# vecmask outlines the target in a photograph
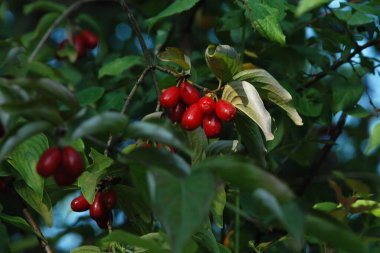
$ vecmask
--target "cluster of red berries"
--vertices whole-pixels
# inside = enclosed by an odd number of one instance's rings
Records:
[[[62,59],[66,57],[61,57],[58,52],[65,48],[69,42],[70,42],[77,52],[77,58],[82,58],[85,54],[85,50],[88,49],[93,49],[97,46],[98,42],[98,38],[97,35],[87,30],[81,30],[79,34],[74,35],[70,41],[66,39],[61,42],[58,46],[56,50],[56,58],[58,59]]]
[[[200,93],[194,86],[189,83],[184,81],[178,87],[174,86],[164,90],[160,97],[161,106],[167,110],[167,114],[171,121],[179,123],[180,122],[183,128],[190,131],[195,129],[202,125],[205,133],[208,138],[218,137],[220,135],[222,128],[222,121],[227,122],[232,121],[236,115],[236,109],[232,104],[225,100],[218,100],[216,103],[213,98],[206,96],[201,97]]]
[[[80,154],[72,147],[69,146],[62,149],[54,147],[46,150],[41,156],[38,162],[36,167],[38,174],[45,178],[50,176],[54,174],[54,178],[57,184],[61,186],[71,184],[80,176],[84,169],[84,163]]]
[[[116,205],[117,201],[116,193],[111,189],[103,192],[98,191],[95,196],[94,202],[90,205],[83,195],[80,196],[72,200],[71,205],[72,210],[76,212],[83,212],[89,210],[90,217],[95,220],[98,226],[103,229],[107,229],[108,225],[108,222],[112,222],[112,209],[114,209]]]

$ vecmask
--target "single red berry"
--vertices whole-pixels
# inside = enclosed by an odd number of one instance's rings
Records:
[[[76,178],[77,177],[83,172],[84,168],[84,164],[81,155],[73,148],[69,146],[63,149],[62,154],[62,167],[66,174]]]
[[[236,114],[236,108],[229,102],[225,100],[218,100],[215,106],[215,110],[216,114],[222,121],[226,121],[227,122],[231,121],[235,118]]]
[[[110,212],[108,213],[103,217],[96,219],[95,220],[97,224],[99,227],[99,228],[103,229],[107,229],[108,227],[108,222],[112,223],[112,215]]]
[[[64,171],[62,167],[61,167],[55,172],[54,176],[55,182],[60,186],[64,186],[69,185],[74,183],[76,179],[77,178],[70,175],[69,175]]]
[[[200,95],[199,91],[192,85],[186,82],[182,82],[179,87],[181,99],[188,105],[191,105],[198,102],[201,96]]]
[[[80,58],[84,56],[85,52],[85,43],[82,37],[83,36],[78,35],[74,35],[73,40],[72,38],[73,47],[76,49],[78,58]]]
[[[204,114],[208,114],[213,112],[215,108],[215,104],[214,100],[210,97],[202,97],[198,102],[198,104]]]
[[[220,120],[216,115],[215,113],[211,113],[204,116],[203,121],[203,128],[205,133],[208,138],[214,138],[219,136],[221,132],[222,128],[222,124]]]
[[[105,216],[106,214],[106,209],[104,206],[102,199],[102,194],[101,192],[97,192],[95,196],[95,197],[94,201],[90,207],[90,217],[96,220],[97,219],[99,219]]]
[[[82,37],[85,47],[89,49],[93,49],[97,46],[98,42],[98,38],[97,35],[90,31],[86,30],[82,30],[80,33],[81,38]]]
[[[103,205],[104,205],[106,209],[111,210],[114,208],[115,208],[117,201],[117,196],[115,192],[112,189],[102,193],[102,195]]]
[[[174,86],[163,91],[163,92],[160,97],[160,103],[162,107],[166,108],[170,108],[175,106],[179,102],[180,98],[180,92],[178,88]]]
[[[173,107],[167,109],[167,113],[169,118],[173,123],[177,123],[181,121],[183,113],[184,113],[186,109],[186,105],[181,101],[178,103]]]
[[[63,57],[59,55],[59,51],[60,51],[64,48],[65,48],[68,42],[68,40],[64,39],[66,40],[64,40],[60,43],[58,45],[56,49],[55,56],[56,59],[61,60],[66,58],[67,57]]]
[[[184,113],[181,122],[182,127],[187,130],[193,130],[200,126],[202,122],[202,116],[203,118],[202,112],[197,103],[196,104],[192,104]]]
[[[62,155],[61,150],[57,148],[49,148],[42,154],[38,162],[36,167],[37,171],[38,174],[44,177],[48,177],[50,176],[57,171],[61,163]]]
[[[72,200],[71,205],[71,209],[76,212],[82,212],[88,210],[90,208],[90,204],[88,202],[85,198],[84,195],[81,195],[76,198]]]

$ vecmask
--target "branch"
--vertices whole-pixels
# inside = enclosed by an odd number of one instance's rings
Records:
[[[329,141],[325,144],[320,153],[316,158],[312,164],[310,168],[310,173],[304,180],[296,192],[298,196],[302,196],[306,190],[312,182],[315,176],[320,172],[321,166],[327,157],[331,150],[331,149],[342,132],[346,121],[347,114],[343,112],[339,119],[337,124],[332,131],[330,135]]]
[[[360,53],[365,49],[372,46],[379,44],[380,44],[380,40],[378,37],[377,39],[373,39],[362,45],[362,46],[358,45],[354,51],[349,54],[346,58],[340,58],[333,64],[329,67],[328,71],[323,71],[317,74],[311,79],[307,82],[301,87],[296,90],[300,91],[306,88],[310,87],[326,76],[330,71],[334,71],[336,70],[342,65],[349,62],[355,55]]]
[[[128,17],[131,23],[131,25],[136,34],[140,44],[143,51],[144,56],[149,68],[153,68],[153,61],[145,42],[140,29],[135,18],[134,17],[126,1],[127,0],[120,0],[121,7],[122,7],[125,12],[127,12]],[[151,71],[151,73],[157,96],[158,98],[160,95],[160,90],[158,84],[156,75],[154,71]],[[157,101],[156,111],[158,111],[160,106],[159,102],[159,98]]]
[[[98,0],[82,0],[75,2],[69,7],[53,22],[40,41],[34,50],[31,54],[28,59],[28,62],[32,62],[38,53],[41,49],[51,33],[57,25],[69,15],[77,9],[83,4],[91,2],[100,1]]]
[[[53,251],[50,247],[47,241],[41,231],[40,228],[30,212],[27,207],[24,207],[22,211],[25,217],[28,222],[35,230],[38,233],[40,237],[38,239],[41,246],[44,250],[47,253],[53,253]]]

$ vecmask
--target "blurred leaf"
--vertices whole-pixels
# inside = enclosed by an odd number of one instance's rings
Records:
[[[148,179],[153,209],[168,235],[171,243],[172,249],[174,253],[180,253],[185,245],[190,239],[192,234],[203,222],[206,216],[215,194],[216,186],[216,182],[213,176],[207,172],[201,172],[193,173],[185,178],[178,178],[165,171],[159,170],[155,170],[148,173]]]
[[[0,161],[4,159],[12,150],[24,141],[33,136],[50,128],[52,127],[49,123],[41,121],[36,121],[38,122],[34,122],[28,123],[22,126],[14,132],[11,136],[7,136],[1,143],[0,141]]]
[[[42,77],[47,77],[53,79],[59,79],[60,77],[60,73],[55,70],[48,65],[44,63],[36,61],[34,61],[28,63],[28,71],[29,71],[38,75]]]
[[[41,1],[37,1],[24,5],[23,7],[23,11],[25,15],[27,15],[33,12],[39,11],[54,12],[63,12],[67,7],[64,5],[57,3],[51,2],[53,1],[49,1],[39,0]]]
[[[297,9],[296,10],[296,16],[298,17],[310,11],[323,5],[331,2],[331,0],[301,0],[298,5]]]
[[[19,195],[24,199],[27,204],[31,207],[38,213],[41,215],[46,224],[50,227],[53,225],[53,220],[52,207],[50,199],[47,193],[45,191],[42,199],[30,188],[22,181],[16,181],[14,184],[14,188]]]
[[[10,242],[6,226],[4,224],[0,223],[0,252],[5,253],[11,253],[9,245]]]
[[[317,117],[322,113],[323,105],[323,100],[320,92],[317,90],[313,88],[309,88],[303,92],[301,97],[298,101],[298,111],[303,115],[311,117]]]
[[[103,95],[105,91],[105,88],[103,87],[98,87],[94,86],[96,87],[91,87],[81,90],[76,93],[76,96],[79,102],[80,106],[83,106],[88,105],[94,103],[100,99]]]
[[[242,27],[244,22],[244,16],[241,10],[233,10],[235,11],[230,11],[224,14],[219,20],[219,26],[217,27],[217,31],[228,31]]]
[[[223,214],[226,202],[226,192],[223,184],[223,187],[219,187],[218,191],[217,189],[216,197],[212,203],[211,210],[213,221],[219,228],[223,228],[224,223],[223,220]]]
[[[333,102],[332,107],[334,113],[351,108],[356,104],[364,92],[364,88],[360,81],[357,77],[353,76],[348,81],[340,82],[333,83],[335,84],[331,86],[332,90],[332,98]]]
[[[95,246],[87,245],[89,246],[82,246],[72,250],[70,250],[70,253],[102,253],[101,249],[99,247]]]
[[[99,69],[98,78],[101,78],[105,76],[116,76],[121,74],[125,71],[132,67],[137,65],[139,66],[144,65],[145,61],[144,60],[141,56],[136,56],[130,55],[132,56],[126,56],[121,58],[117,58],[114,60],[105,64]]]
[[[156,23],[162,19],[182,12],[190,9],[200,0],[177,0],[174,2],[165,9],[155,16],[150,18],[146,20],[146,22],[150,30],[154,25]]]
[[[75,140],[75,139],[80,138],[87,135],[92,135],[102,133],[116,133],[122,131],[126,128],[128,121],[127,117],[125,115],[115,112],[103,112],[81,122],[79,126],[78,125],[72,134],[71,138]]]
[[[251,23],[254,29],[256,29],[260,34],[262,36],[268,39],[281,45],[285,45],[285,36],[280,25],[280,21],[282,17],[282,13],[276,8],[274,8],[265,3],[258,0],[240,0],[236,1],[239,7],[243,10],[246,17]]]
[[[364,13],[359,12],[355,12],[348,20],[348,25],[357,26],[363,25],[374,22],[376,20],[373,18],[368,16]]]
[[[41,237],[34,229],[24,218],[17,216],[13,216],[2,213],[0,213],[0,220],[4,222],[12,225],[18,228],[27,232],[31,232],[32,233],[36,236],[42,239]]]
[[[313,209],[314,209],[326,212],[330,212],[336,209],[337,209],[338,205],[337,203],[331,202],[322,202],[314,204]]]
[[[352,204],[352,207],[357,209],[359,210],[364,207],[368,210],[364,211],[362,211],[360,212],[370,213],[375,216],[379,218],[380,218],[380,203],[376,202],[377,201],[369,200],[359,199]]]
[[[190,73],[191,63],[190,59],[181,49],[173,47],[167,47],[164,52],[159,53],[157,56],[158,59],[162,61],[175,63],[176,64],[183,68],[183,69],[189,73]]]
[[[207,252],[214,253],[220,253],[219,249],[218,244],[214,235],[211,230],[207,229],[202,229],[193,235],[193,239],[199,244],[201,245],[209,251]]]
[[[192,155],[192,163],[195,163],[205,158],[205,152],[208,145],[208,141],[206,136],[202,128],[198,128],[192,131],[186,131],[187,140],[189,144],[189,146],[193,152]]]
[[[370,135],[368,144],[366,148],[366,152],[368,153],[375,149],[376,148],[380,145],[380,123],[377,123],[373,128],[373,129]]]
[[[100,111],[104,111],[113,110],[121,111],[122,108],[124,103],[125,103],[125,99],[127,96],[127,95],[121,92],[117,91],[118,92],[108,92],[104,95],[102,99],[99,107]]]
[[[264,104],[259,95],[256,89],[249,83],[245,81],[235,81],[226,85],[223,90],[222,99],[226,100],[233,104],[234,106],[248,117],[254,121],[262,130],[267,141],[273,139],[274,137],[271,131],[271,117],[269,113],[264,106]]]
[[[368,252],[362,240],[351,231],[347,228],[337,222],[336,220],[326,217],[310,214],[306,216],[306,230],[307,234],[315,237],[333,247],[337,249],[341,249],[349,253],[356,253],[360,252],[363,253]]]
[[[59,15],[60,14],[51,12],[44,15],[40,18],[32,36],[30,39],[31,39],[31,41],[36,39],[42,37],[43,35],[48,29],[51,25],[59,16]]]
[[[49,148],[48,141],[45,135],[40,134],[32,137],[28,139],[14,149],[8,158],[8,161],[17,171],[28,186],[35,192],[37,197],[41,200],[43,198],[44,186],[44,180],[36,171],[36,166],[39,159],[43,152]]]
[[[205,52],[205,57],[207,64],[210,69],[218,79],[224,82],[226,81],[230,81],[235,73],[239,70],[240,62],[240,57],[238,53],[237,53],[235,49],[228,45],[219,45],[217,46],[213,45],[209,45]]]
[[[237,140],[220,140],[210,144],[207,148],[206,152],[206,156],[217,156],[227,154],[240,153],[244,153],[245,149],[245,147]]]

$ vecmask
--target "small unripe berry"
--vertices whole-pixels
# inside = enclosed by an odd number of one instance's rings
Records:
[[[160,97],[160,102],[161,106],[165,108],[169,108],[173,107],[178,104],[178,103],[180,99],[180,91],[177,87],[173,86],[173,87],[168,88],[165,90],[163,92]]]
[[[192,104],[184,113],[181,122],[182,127],[187,130],[193,130],[200,126],[202,122],[202,116],[203,118],[202,112],[197,103],[194,103],[196,104]]]
[[[179,87],[181,98],[187,105],[191,105],[198,102],[201,96],[200,95],[199,91],[192,85],[186,82],[182,82]]]
[[[236,108],[229,102],[225,100],[218,100],[215,106],[215,111],[217,116],[223,121],[227,122],[231,121],[235,118],[236,114]]]
[[[62,158],[61,154],[61,150],[57,148],[49,148],[42,154],[38,162],[36,167],[37,171],[38,174],[44,177],[48,177],[50,176],[57,171],[61,163],[61,158]]]

